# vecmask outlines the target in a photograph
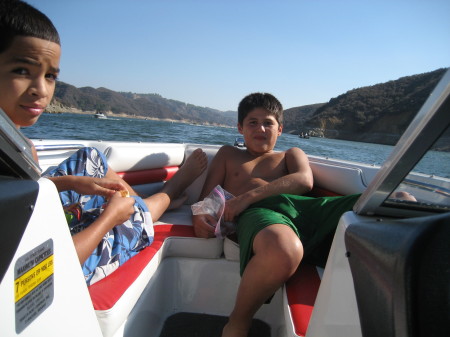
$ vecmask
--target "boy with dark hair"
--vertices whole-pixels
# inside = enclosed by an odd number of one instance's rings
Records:
[[[254,94],[246,96],[240,103],[238,107],[238,123],[243,126],[244,119],[247,115],[250,112],[257,107],[265,108],[269,113],[273,116],[280,126],[284,125],[283,124],[283,108],[281,103],[272,95],[268,93],[263,94]]]
[[[237,225],[237,234],[240,247],[241,280],[234,308],[223,331],[223,336],[247,336],[254,314],[294,273],[302,260],[319,265],[325,264],[333,236],[340,217],[345,211],[351,210],[359,195],[336,197],[312,198],[301,196],[311,190],[313,185],[313,177],[306,154],[298,148],[293,148],[280,152],[273,151],[275,144],[282,131],[282,105],[274,96],[264,93],[255,93],[247,96],[240,102],[238,110],[238,130],[244,137],[246,149],[242,150],[231,146],[222,146],[213,160],[199,199],[205,198],[215,186],[219,185],[236,197],[225,202],[224,221],[235,221]],[[208,215],[194,215],[192,220],[197,237],[213,237],[215,219]]]
[[[91,284],[106,276],[144,248],[152,243],[153,237],[152,221],[156,221],[169,206],[176,206],[182,203],[179,195],[203,172],[207,164],[206,154],[199,148],[194,152],[171,180],[166,183],[161,191],[147,198],[143,199],[108,166],[105,156],[95,148],[83,148],[45,175],[54,183],[67,210],[69,226],[78,256],[87,284]],[[18,0],[0,0],[0,107],[18,128],[34,125],[52,99],[58,74],[61,50],[58,33],[52,23],[45,15],[26,3]],[[33,149],[34,159],[38,159],[33,144],[29,141]]]
[[[26,3],[14,0],[0,0],[0,7],[1,18],[0,25],[0,53],[4,52],[10,45],[16,36],[25,36],[34,37],[53,42],[60,45],[60,38],[58,33],[52,22],[42,13]],[[21,20],[26,17],[26,21]]]

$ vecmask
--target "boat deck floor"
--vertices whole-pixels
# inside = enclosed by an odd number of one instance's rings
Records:
[[[160,337],[220,337],[222,333],[222,330],[228,319],[226,316],[222,316],[203,314],[181,312],[170,316],[165,322]],[[249,335],[249,337],[271,337],[270,327],[264,322],[254,318]]]

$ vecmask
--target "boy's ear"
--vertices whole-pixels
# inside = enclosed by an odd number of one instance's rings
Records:
[[[238,132],[241,134],[243,134],[243,129],[241,125],[240,124],[240,123],[237,124]]]
[[[281,125],[279,125],[278,130],[278,135],[279,137],[282,133],[283,126]]]

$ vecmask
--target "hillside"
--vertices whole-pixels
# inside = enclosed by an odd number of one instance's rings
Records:
[[[285,110],[287,116],[294,115],[295,119],[286,118],[285,129],[297,132],[306,132],[330,138],[394,145],[421,107],[447,69],[439,69],[432,72],[401,78],[397,80],[375,85],[351,90],[331,100],[325,104],[315,106],[315,110],[302,111],[297,108]]]
[[[307,130],[310,134],[312,130],[307,127],[309,120],[313,117],[315,112],[320,108],[324,106],[327,103],[318,103],[314,104],[297,107],[292,108],[284,110],[284,131],[287,132],[299,134],[300,132],[304,132]]]
[[[230,112],[223,112],[209,108],[196,106],[178,101],[163,98],[160,94],[139,94],[133,93],[117,92],[104,88],[95,89],[91,87],[87,87],[77,88],[63,82],[57,82],[54,99],[48,110],[50,112],[83,111],[89,111],[93,112],[99,110],[108,113],[120,114],[135,117],[177,120],[193,123],[234,126],[237,120],[236,113]]]

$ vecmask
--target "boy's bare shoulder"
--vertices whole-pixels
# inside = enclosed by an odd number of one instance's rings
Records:
[[[230,158],[243,157],[247,156],[252,157],[248,152],[243,149],[238,148],[230,145],[223,145],[218,151],[216,155],[223,159]],[[297,147],[293,147],[283,151],[275,151],[269,152],[264,155],[266,157],[272,157],[277,158],[281,157],[294,158],[299,158],[306,157],[304,151]]]
[[[285,151],[285,159],[287,163],[296,163],[303,166],[309,165],[309,159],[305,152],[296,146]]]
[[[234,157],[232,156],[240,155],[246,151],[230,145],[223,145],[218,151],[216,155],[217,156],[219,156],[225,158]]]
[[[306,156],[305,152],[299,148],[297,147],[293,147],[289,149],[285,151],[284,151],[286,155],[291,156]]]

